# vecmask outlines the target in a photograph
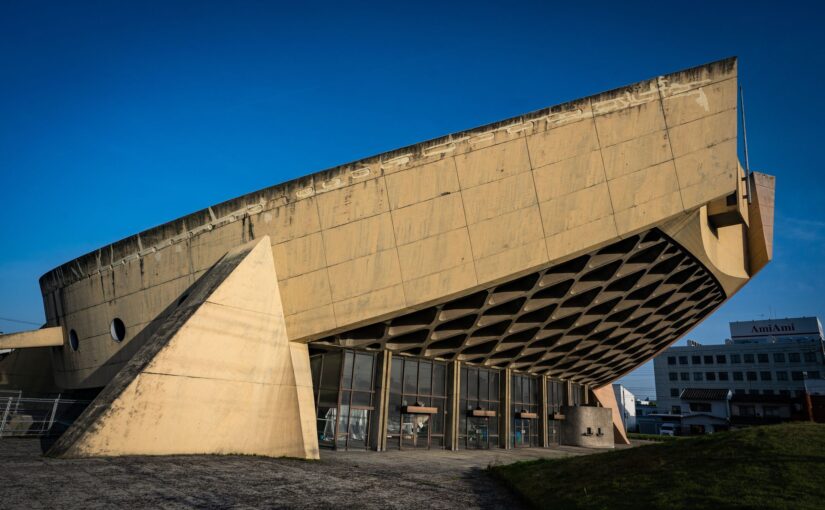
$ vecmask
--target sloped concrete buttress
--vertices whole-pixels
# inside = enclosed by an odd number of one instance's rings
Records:
[[[623,423],[614,392],[612,388],[612,384],[609,384],[593,390],[593,394],[601,406],[612,410],[613,435],[615,444],[620,444],[629,445],[630,443],[627,434],[622,425]]]
[[[231,250],[193,286],[176,309],[171,311],[150,339],[49,451],[47,455],[66,458],[96,456],[190,454],[247,454],[318,459],[318,451],[308,349],[305,344],[290,343],[288,339],[269,239],[264,237]]]

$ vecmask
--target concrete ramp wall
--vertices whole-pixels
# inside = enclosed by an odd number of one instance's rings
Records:
[[[318,458],[318,451],[307,345],[288,342],[269,238],[265,237],[232,250],[207,272],[164,320],[153,336],[48,452],[50,456],[69,457],[132,455],[205,454],[246,454]]]

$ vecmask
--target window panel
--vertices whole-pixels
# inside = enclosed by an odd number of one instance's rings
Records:
[[[435,363],[433,366],[433,394],[436,395],[446,396],[446,380],[447,368],[445,364],[439,363]]]
[[[352,388],[352,380],[353,362],[354,354],[350,351],[346,351],[344,354],[344,359],[343,372],[341,382],[342,389],[344,388],[348,389]]]
[[[424,361],[419,362],[418,392],[419,394],[430,395],[432,394],[432,363]]]
[[[391,374],[390,391],[394,393],[401,393],[402,389],[402,385],[403,369],[404,364],[403,360],[397,357],[393,357],[391,365]]]
[[[355,358],[354,379],[354,389],[368,390],[368,391],[372,389],[372,379],[374,371],[374,364],[375,354],[358,353]]]
[[[327,388],[333,388],[338,389],[340,384],[341,356],[341,352],[335,352],[333,353],[325,353],[324,356],[321,380],[321,386]]]
[[[404,385],[403,389],[405,394],[414,394],[417,392],[418,380],[417,382],[418,374],[418,365],[417,361],[406,359],[404,361]]]

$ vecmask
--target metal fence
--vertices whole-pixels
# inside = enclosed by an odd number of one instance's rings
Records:
[[[84,408],[89,402],[85,401],[63,398],[59,395],[55,398],[24,398],[21,391],[0,391],[0,438],[7,437],[39,437],[47,434],[56,423],[66,421],[65,417],[70,416],[74,418],[78,414],[77,410]]]

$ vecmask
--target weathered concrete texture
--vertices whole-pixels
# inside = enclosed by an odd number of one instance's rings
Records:
[[[153,336],[50,450],[49,455],[65,457],[142,454],[155,455],[190,453],[232,453],[317,458],[318,451],[307,345],[288,343],[279,293],[268,237],[232,250],[198,282],[164,320]]]
[[[76,352],[55,349],[56,381],[67,388],[104,386],[129,359],[122,352],[134,337],[232,247],[269,234],[289,339],[307,342],[475,292],[636,234],[738,191],[738,163],[736,155],[736,59],[727,59],[376,156],[235,199],[115,243],[51,271],[40,280],[48,322],[76,329],[82,347]],[[107,327],[113,317],[121,317],[129,333],[122,344],[111,342]]]
[[[59,391],[54,379],[54,369],[52,363],[52,353],[50,347],[41,347],[37,348],[16,349],[0,360],[0,388],[21,389],[25,388],[27,394],[34,395]]]
[[[569,406],[562,409],[566,419],[561,421],[560,436],[560,444],[592,448],[614,448],[612,409],[592,406]]]
[[[508,463],[534,458],[553,458],[593,452],[577,448],[501,450],[472,452],[424,451],[389,452],[380,454],[369,452],[322,452],[320,462],[245,456],[116,457],[66,460],[41,457],[36,440],[0,439],[0,507],[5,509],[74,508],[356,508],[368,509],[401,508],[520,508],[519,500],[482,471],[487,465]]]

